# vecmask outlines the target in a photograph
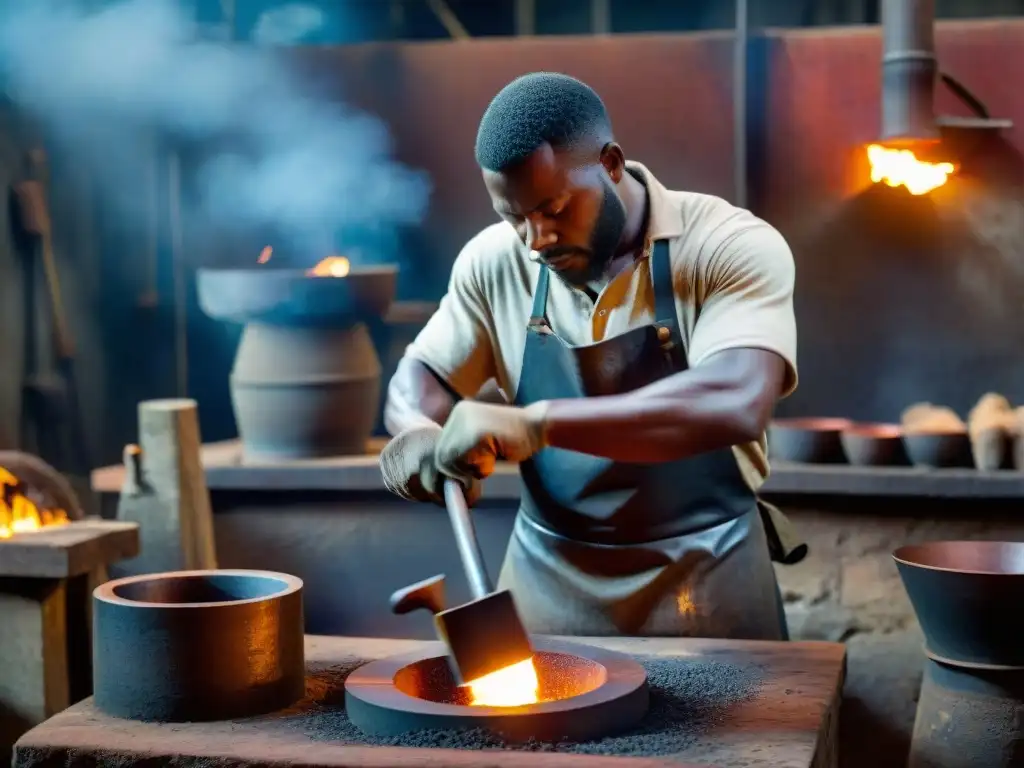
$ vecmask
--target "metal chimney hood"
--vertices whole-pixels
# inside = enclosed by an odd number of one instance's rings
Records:
[[[938,143],[948,131],[995,131],[1012,127],[1012,121],[992,118],[987,109],[966,87],[950,75],[940,71],[936,56],[934,35],[935,17],[935,0],[882,0],[883,55],[882,60],[882,99],[880,143],[891,147]],[[936,116],[934,108],[935,87],[941,81],[973,113],[970,117]]]

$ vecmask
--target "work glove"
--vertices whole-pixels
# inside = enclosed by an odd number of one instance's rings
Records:
[[[434,423],[416,425],[401,432],[388,442],[379,456],[379,464],[386,489],[406,500],[444,505],[443,486],[444,475],[439,472],[435,460],[435,448],[442,431],[441,427]],[[479,498],[480,482],[464,482],[467,503],[472,504]]]
[[[448,418],[435,447],[435,466],[444,474],[466,483],[485,478],[492,474],[499,458],[517,463],[527,460],[544,446],[544,415],[546,410],[542,402],[525,408],[513,406],[490,404],[464,399],[455,405]]]

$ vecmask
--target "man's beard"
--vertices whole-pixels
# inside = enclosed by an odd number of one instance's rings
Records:
[[[604,277],[610,263],[614,257],[626,225],[626,208],[616,194],[610,181],[605,180],[603,198],[597,220],[587,249],[568,248],[563,250],[557,247],[543,253],[545,260],[553,260],[562,255],[578,255],[586,260],[583,267],[561,270],[553,270],[557,276],[570,285],[577,287],[583,287]]]

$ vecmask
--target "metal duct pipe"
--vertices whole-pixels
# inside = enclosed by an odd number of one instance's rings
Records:
[[[893,143],[938,140],[939,134],[934,109],[934,90],[938,72],[934,38],[935,0],[882,0],[883,57],[882,62],[882,113],[881,140]]]

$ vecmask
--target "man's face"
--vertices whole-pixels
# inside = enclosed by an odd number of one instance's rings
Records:
[[[539,255],[540,259],[568,284],[580,287],[603,276],[618,247],[626,222],[626,212],[615,184],[621,176],[621,152],[612,157],[596,155],[588,159],[556,151],[545,145],[514,169],[500,173],[483,171],[484,180],[496,212],[515,227],[522,241]]]

